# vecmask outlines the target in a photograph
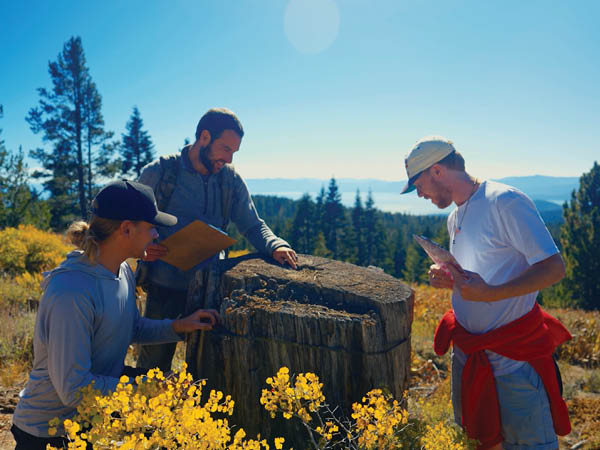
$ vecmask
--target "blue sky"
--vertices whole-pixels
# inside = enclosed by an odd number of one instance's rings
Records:
[[[600,153],[598,134],[600,127],[600,1],[504,1],[246,0],[200,1],[0,1],[0,102],[4,107],[4,117],[0,122],[6,146],[14,150],[21,144],[25,150],[41,145],[40,137],[33,134],[24,119],[29,109],[38,105],[37,87],[51,87],[47,67],[71,36],[81,36],[91,74],[102,95],[106,128],[120,135],[136,104],[159,154],[173,153],[193,133],[198,119],[211,106],[226,106],[237,112],[247,132],[234,162],[245,178],[285,177],[405,179],[403,159],[414,143],[425,135],[438,134],[451,138],[467,160],[467,169],[476,176],[491,178],[538,174],[576,177],[589,170]]]

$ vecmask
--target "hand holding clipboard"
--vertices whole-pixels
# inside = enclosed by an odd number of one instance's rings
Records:
[[[168,248],[168,253],[160,259],[182,270],[188,270],[190,269],[235,243],[237,241],[230,237],[224,232],[199,220],[195,220],[159,243]]]
[[[424,236],[413,235],[413,237],[418,244],[422,247],[435,264],[446,268],[450,265],[464,277],[469,277],[464,270],[452,254],[435,242]]]

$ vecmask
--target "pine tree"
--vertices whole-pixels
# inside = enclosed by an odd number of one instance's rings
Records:
[[[404,269],[402,273],[403,278],[406,282],[415,283],[425,282],[428,278],[427,273],[427,263],[425,255],[417,249],[415,244],[411,243],[406,249]]]
[[[315,256],[326,257],[330,257],[332,256],[331,252],[327,249],[324,236],[322,232],[319,231],[316,236],[315,240],[315,244],[314,248],[313,253]]]
[[[406,245],[405,240],[406,242],[405,234],[399,229],[397,229],[390,240],[392,243],[393,252],[393,256],[392,267],[390,271],[395,277],[401,278],[405,267]]]
[[[364,211],[359,189],[357,189],[354,206],[352,210],[352,224],[354,231],[354,241],[356,249],[356,264],[361,265],[365,265],[366,260],[365,243]]]
[[[564,223],[561,228],[561,241],[566,271],[566,275],[560,290],[573,306],[587,308],[600,309],[600,259],[600,167],[596,161],[590,172],[583,174],[580,179],[580,188],[572,193],[570,203],[565,203],[563,207]]]
[[[323,231],[327,248],[331,251],[333,259],[339,259],[342,255],[342,232],[345,225],[345,219],[344,208],[341,202],[341,195],[339,192],[337,184],[333,176],[330,181],[327,194],[324,205],[324,212],[322,226]]]
[[[34,225],[39,228],[44,229],[48,228],[50,218],[48,205],[39,199],[39,194],[29,186],[28,166],[25,161],[25,156],[21,146],[17,152],[6,149],[4,141],[0,139],[0,228],[9,227],[15,227],[22,223]],[[0,104],[0,118],[3,118],[3,108]]]
[[[74,37],[65,43],[55,62],[49,62],[49,72],[53,86],[51,90],[43,88],[37,89],[40,97],[38,108],[31,108],[26,119],[35,134],[43,132],[43,140],[53,144],[52,150],[39,148],[31,152],[31,156],[41,162],[44,169],[51,174],[38,172],[37,176],[43,178],[52,177],[43,184],[46,190],[62,204],[62,208],[55,202],[51,202],[62,211],[52,210],[53,222],[60,225],[66,216],[74,215],[74,211],[64,211],[66,200],[68,205],[76,198],[79,205],[79,216],[86,217],[88,203],[96,175],[92,166],[92,146],[98,144],[104,134],[100,95],[90,77],[80,37]],[[88,157],[84,158],[84,146],[88,144]]]
[[[89,78],[84,85],[84,91],[82,107],[84,122],[84,143],[87,152],[85,160],[86,168],[86,193],[88,202],[91,202],[96,193],[95,178],[99,176],[106,178],[112,178],[116,172],[119,162],[111,161],[112,155],[116,146],[108,141],[113,137],[114,132],[106,132],[104,129],[104,120],[101,112],[102,104],[102,99],[93,81]]]
[[[155,155],[154,150],[154,146],[147,130],[143,130],[143,121],[137,106],[134,106],[132,114],[126,126],[128,133],[122,135],[121,157],[122,155],[121,171],[123,175],[135,174],[138,178],[143,167],[154,159]]]
[[[316,242],[316,235],[314,225],[314,212],[315,206],[309,194],[306,192],[298,202],[296,211],[292,220],[290,242],[292,246],[297,252],[307,254],[312,254],[314,250]]]
[[[322,186],[316,199],[315,204],[314,218],[315,224],[315,229],[319,231],[323,232],[323,219],[325,212],[325,202],[326,194],[324,186]]]
[[[370,189],[365,206],[364,217],[365,262],[365,265],[375,265],[380,267],[384,266],[386,262],[385,245],[385,231],[379,214],[375,207],[375,203],[372,194]]]

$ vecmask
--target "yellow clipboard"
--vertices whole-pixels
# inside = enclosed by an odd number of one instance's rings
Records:
[[[168,253],[162,260],[182,270],[188,270],[230,246],[234,244],[236,240],[230,237],[225,233],[199,220],[195,220],[159,243],[169,249]]]

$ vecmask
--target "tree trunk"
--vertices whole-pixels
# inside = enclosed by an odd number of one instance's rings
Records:
[[[207,388],[221,390],[235,399],[235,413],[229,422],[244,428],[250,437],[259,433],[266,438],[284,436],[288,445],[298,449],[305,448],[309,438],[296,420],[271,419],[259,402],[266,378],[275,375],[280,367],[287,366],[292,374],[311,371],[320,377],[327,403],[333,408],[337,406],[349,418],[352,403],[360,400],[372,388],[385,388],[399,400],[407,386],[410,364],[410,335],[414,296],[411,289],[395,278],[380,271],[313,256],[300,255],[299,269],[295,271],[259,259],[239,258],[244,260],[222,275],[215,269],[197,272],[188,294],[188,310],[204,307],[216,307],[222,316],[223,325],[203,336],[198,332],[189,336],[186,358],[193,377],[207,379]],[[234,264],[233,260],[224,260],[222,264]]]

